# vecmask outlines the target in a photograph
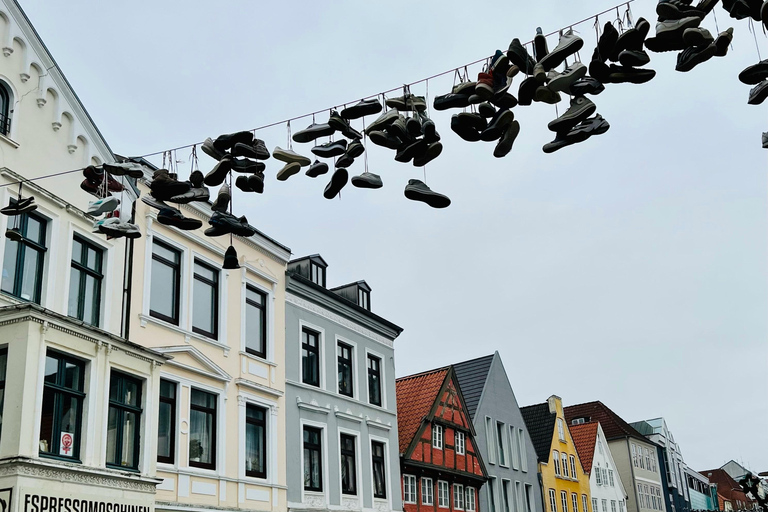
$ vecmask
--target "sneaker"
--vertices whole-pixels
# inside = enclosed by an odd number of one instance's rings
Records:
[[[686,17],[697,16],[704,17],[705,13],[689,5],[690,2],[684,2],[680,0],[660,0],[656,8],[656,12],[660,20],[678,20]]]
[[[551,89],[545,85],[543,86],[539,86],[536,90],[534,96],[534,101],[550,104],[555,104],[561,101],[561,96],[558,92]]]
[[[492,57],[489,69],[492,74],[501,74],[506,75],[506,74],[510,67],[510,62],[506,54],[500,50],[497,49],[493,57]]]
[[[541,84],[545,83],[547,79],[547,71],[541,63],[537,63],[534,67],[533,75],[532,76]]]
[[[243,131],[234,133],[221,135],[213,141],[213,147],[219,151],[222,152],[232,149],[236,143],[251,144],[254,139],[253,133],[249,131]]]
[[[574,96],[583,96],[587,94],[593,95],[597,95],[604,91],[605,89],[604,85],[598,80],[590,76],[586,76],[573,83],[570,87],[570,94]]]
[[[762,21],[765,28],[768,29],[768,0],[766,0],[762,5],[760,11],[760,16]]]
[[[247,177],[247,182],[248,186],[253,192],[261,194],[264,190],[264,174],[261,172],[257,172]]]
[[[610,83],[610,66],[601,60],[597,59],[593,59],[589,65],[589,75],[599,82],[603,84]]]
[[[343,155],[337,159],[334,166],[337,168],[343,167],[346,168],[351,166],[354,162],[354,158],[347,154]]]
[[[515,38],[511,42],[507,51],[507,56],[510,62],[511,62],[521,71],[528,75],[533,74],[533,69],[535,65],[535,62],[519,39]]]
[[[460,121],[459,114],[454,114],[451,119],[451,129],[464,140],[470,142],[475,142],[480,141],[480,131],[477,129]]]
[[[744,19],[750,17],[752,10],[749,4],[746,0],[736,0],[730,3],[732,4],[727,8],[725,2],[723,2],[723,6],[729,13],[732,18],[739,20]]]
[[[364,174],[352,177],[351,181],[352,185],[358,188],[375,189],[381,188],[384,185],[379,175],[367,172],[362,173]]]
[[[496,113],[496,109],[489,102],[486,102],[479,104],[477,110],[479,114],[486,118],[492,118]]]
[[[107,176],[107,190],[110,192],[122,192],[124,189],[123,185],[108,174],[104,173],[103,169],[92,166],[88,166],[83,171],[86,180],[81,183],[81,188],[86,191],[92,193],[97,193],[100,187],[102,188],[104,177]]]
[[[419,180],[415,179],[410,179],[404,190],[405,197],[411,200],[423,202],[434,208],[444,208],[450,205],[451,203],[450,199],[445,195],[432,191],[426,184]]]
[[[348,181],[348,173],[346,169],[342,168],[338,168],[334,172],[330,181],[325,188],[323,195],[326,199],[332,199],[338,195]]]
[[[488,124],[487,128],[481,132],[480,138],[484,141],[489,142],[500,139],[507,126],[514,121],[514,116],[513,112],[507,109],[502,109],[497,112]]]
[[[306,143],[314,141],[318,138],[332,135],[336,130],[327,123],[319,124],[311,123],[306,129],[295,132],[292,137],[293,141],[299,143]],[[247,154],[242,156],[248,156]]]
[[[603,32],[598,40],[598,44],[593,55],[593,60],[598,60],[602,62],[609,60],[612,55],[614,55],[619,36],[618,32],[612,23],[610,21],[605,23],[603,30]]]
[[[226,250],[224,255],[222,269],[230,270],[240,269],[239,260],[235,249],[231,244]]]
[[[749,66],[739,73],[738,77],[741,82],[748,85],[755,85],[768,78],[768,58],[756,64]]]
[[[629,67],[639,67],[647,64],[651,61],[649,56],[644,50],[623,50],[618,56],[618,60],[622,66]]]
[[[511,150],[514,142],[520,131],[520,123],[514,119],[506,128],[494,150],[493,155],[497,158],[501,158],[507,155]]]
[[[545,70],[548,71],[557,67],[564,62],[567,57],[574,54],[582,48],[584,43],[581,38],[574,34],[571,29],[560,35],[560,39],[558,45],[540,61]]]
[[[716,48],[715,52],[715,56],[720,57],[726,56],[729,47],[732,41],[733,37],[733,28],[731,27],[725,31],[720,33],[713,43]]]
[[[100,232],[114,238],[118,238],[125,237],[131,239],[139,238],[141,235],[139,228],[136,224],[120,221],[118,218],[118,222],[104,223],[99,227]]]
[[[584,120],[575,127],[570,130],[569,134],[572,138],[577,139],[582,141],[594,135],[599,135],[607,132],[610,127],[610,125],[601,115],[597,114],[595,116]]]
[[[656,35],[651,45],[651,40],[646,40],[646,46],[652,51],[657,52],[683,50],[686,46],[683,40],[683,34],[686,29],[698,27],[701,21],[701,18],[693,16],[675,20],[665,21],[657,23],[656,28]]]
[[[424,96],[416,96],[408,93],[407,95],[400,97],[386,99],[386,105],[391,108],[397,109],[399,111],[411,111],[426,110],[426,102]]]
[[[415,156],[413,160],[413,165],[417,167],[422,167],[436,158],[442,153],[443,147],[440,142],[435,142],[428,145],[422,154]]]
[[[251,158],[233,158],[230,160],[231,170],[240,173],[251,173],[262,172],[266,169],[266,165],[262,162],[250,159]]]
[[[233,147],[231,151],[232,156],[239,157],[244,157],[254,159],[264,159],[269,158],[269,154],[267,150],[266,158],[262,151],[253,144],[236,143]]]
[[[329,171],[329,167],[326,163],[316,160],[308,169],[305,173],[308,176],[312,178],[325,174]]]
[[[397,111],[392,109],[384,113],[366,127],[364,131],[366,134],[370,134],[370,132],[379,130],[383,129],[397,119],[399,115]]]
[[[698,47],[708,45],[714,42],[714,38],[706,28],[696,27],[686,29],[683,33],[683,42],[688,46],[694,46]]]
[[[402,140],[408,139],[407,120],[403,115],[399,115],[398,119],[397,119],[386,127],[386,130],[389,134]]]
[[[302,166],[297,162],[288,162],[281,170],[277,172],[276,178],[280,181],[284,181],[295,174],[299,172]]]
[[[212,226],[205,229],[204,234],[209,237],[216,237],[230,234],[229,230],[224,227],[220,226]],[[243,178],[247,178],[246,176],[241,176]]]
[[[396,149],[400,147],[403,143],[401,139],[393,135],[386,131],[371,131],[368,135],[371,142],[377,145],[390,149]]]
[[[579,62],[575,62],[568,66],[565,70],[550,81],[547,86],[551,90],[557,92],[566,92],[570,90],[570,86],[577,80],[585,76],[587,72],[587,66]]]
[[[540,84],[534,77],[530,76],[523,80],[519,86],[518,97],[518,104],[525,106],[531,105],[535,95],[536,91]]]
[[[454,94],[466,95],[468,96],[474,94],[477,82],[471,81],[462,81],[452,87],[451,93]]]
[[[201,146],[202,151],[209,156],[217,161],[222,159],[226,154],[226,153],[215,148],[213,144],[213,140],[210,138],[206,138],[206,139]]]
[[[191,183],[179,181],[173,178],[168,174],[156,174],[150,184],[150,190],[155,199],[158,199],[164,201],[170,200],[172,197],[184,194],[192,188]],[[223,176],[220,181],[223,181]]]
[[[549,52],[547,46],[547,42],[541,28],[537,27],[535,36],[533,42],[534,60],[540,63]]]
[[[255,151],[255,158],[262,160],[266,160],[270,158],[270,153],[267,148],[266,143],[262,140],[255,137],[251,145]]]
[[[97,221],[93,224],[91,232],[94,233],[103,233],[101,226],[108,224],[120,222],[119,217],[107,217]]]
[[[362,100],[357,104],[342,110],[341,117],[348,119],[357,119],[369,115],[377,114],[382,111],[383,108],[380,102],[376,99],[369,99],[367,100]]]
[[[168,208],[159,211],[157,218],[159,223],[176,227],[182,230],[193,230],[202,227],[202,220],[184,217],[179,210]]]
[[[637,20],[634,27],[627,30],[620,34],[616,40],[612,53],[607,57],[611,60],[615,61],[619,60],[619,55],[624,51],[642,51],[644,43],[650,29],[650,23],[642,17]]]
[[[436,142],[440,140],[440,136],[436,129],[435,123],[427,116],[425,112],[419,112],[418,114],[421,120],[421,134],[428,143],[432,143]]]
[[[224,183],[219,190],[216,198],[211,207],[213,211],[217,211],[226,212],[229,206],[229,203],[231,199],[231,191],[229,185],[226,183]],[[247,179],[244,175],[238,178],[238,182],[241,177]]]
[[[108,197],[89,202],[87,213],[96,216],[106,213],[114,212],[120,204],[120,200],[114,196],[108,196]],[[0,213],[6,214],[4,209],[0,209]]]
[[[415,116],[413,116],[406,119],[405,123],[407,135],[410,137],[417,137],[421,135],[422,129],[420,119]]]
[[[37,206],[34,202],[34,196],[30,196],[21,200],[14,204],[10,204],[0,210],[3,215],[12,216],[20,215],[26,213],[31,212],[37,209]],[[108,198],[96,201],[94,203],[100,203],[111,198],[117,199],[110,195]],[[89,204],[89,209],[88,213],[91,213],[91,208]],[[94,216],[104,212],[100,212],[97,214],[93,213]],[[116,203],[119,204],[119,199]],[[94,202],[89,203],[93,204]]]
[[[493,75],[486,73],[482,72],[478,74],[478,80],[476,85],[474,94],[476,95],[484,101],[493,97],[494,93],[494,82]]]
[[[424,155],[429,145],[423,139],[419,139],[404,145],[396,152],[395,160],[399,162],[406,163],[416,158]]]
[[[201,202],[208,202],[210,194],[208,188],[204,186],[199,187],[193,187],[187,192],[183,194],[175,196],[169,199],[172,203],[184,204],[196,201]]]
[[[166,208],[174,208],[167,204],[162,200],[156,199],[151,193],[146,195],[142,195],[141,198],[142,202],[151,207],[159,210]]]
[[[608,81],[615,84],[622,83],[627,83],[640,84],[648,82],[656,76],[655,70],[642,68],[634,68],[612,65],[610,67],[610,71]]]
[[[239,189],[244,192],[256,192],[250,185],[248,181],[249,176],[238,176],[235,181],[235,186]],[[219,211],[226,212],[226,209],[218,210]]]
[[[343,136],[351,139],[354,138],[362,138],[362,135],[350,125],[348,121],[340,116],[337,111],[333,110],[329,118],[328,123],[333,129],[340,132]]]
[[[122,176],[126,175],[135,178],[144,178],[144,166],[138,163],[132,162],[108,163],[103,163],[103,169],[110,174],[117,176]]]
[[[499,93],[495,93],[493,98],[490,99],[490,102],[494,105],[499,108],[513,108],[518,105],[518,101],[516,97],[509,92]]]
[[[345,139],[339,139],[341,140],[329,142],[325,144],[319,145],[311,149],[312,153],[319,157],[326,158],[331,158],[342,155],[346,152],[347,142]]]
[[[488,125],[488,121],[482,116],[476,113],[467,112],[463,112],[458,114],[459,121],[479,131],[486,129]]]
[[[353,158],[357,158],[363,154],[365,150],[364,146],[359,139],[354,140],[348,144],[346,152],[347,155]]]
[[[768,80],[764,80],[750,90],[748,104],[753,105],[758,105],[762,103],[768,96]]]
[[[209,173],[205,176],[204,183],[209,186],[217,186],[223,183],[232,168],[232,156],[227,155],[217,163]],[[183,194],[187,190],[173,194],[172,196]],[[155,194],[157,198],[161,195]],[[153,185],[156,180],[153,179]]]
[[[444,95],[435,97],[433,104],[434,110],[442,111],[454,108],[465,108],[469,106],[469,95],[450,93]]]
[[[246,216],[236,217],[230,213],[215,211],[208,222],[211,226],[219,228],[227,233],[231,233],[235,235],[246,237],[253,236],[257,231],[249,225]]]
[[[714,56],[716,49],[715,44],[706,44],[708,45],[698,47],[696,46],[690,46],[678,54],[676,70],[682,72],[686,72],[692,70],[695,66],[704,62],[710,59]]]
[[[581,97],[576,97],[571,100],[570,108],[559,117],[548,124],[549,130],[556,132],[561,132],[569,130],[583,120],[587,118],[595,112],[596,107],[592,101],[583,96]]]
[[[286,150],[276,147],[273,152],[273,157],[278,160],[287,163],[298,163],[302,167],[311,165],[311,160],[304,156],[300,155],[296,153],[292,150]]]

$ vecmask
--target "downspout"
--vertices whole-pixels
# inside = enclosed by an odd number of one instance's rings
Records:
[[[134,250],[134,239],[129,239],[126,245],[124,267],[124,275],[122,312],[123,316],[121,320],[121,336],[126,339],[129,339],[130,329],[130,312],[132,284],[132,269]],[[135,223],[136,206],[134,201],[132,205],[130,223]]]

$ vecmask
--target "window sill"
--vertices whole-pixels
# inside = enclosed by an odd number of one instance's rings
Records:
[[[106,464],[106,467],[109,469],[126,472],[129,473],[139,474],[140,472],[138,468],[130,468],[117,465]]]
[[[239,352],[240,355],[261,363],[268,365],[268,366],[277,367],[277,363],[244,351]]]
[[[7,135],[0,134],[0,140],[6,143],[11,146],[15,149],[20,147],[20,144],[6,136]]]
[[[187,330],[160,319],[148,315],[140,314],[140,327],[146,327],[147,323],[151,323],[158,326],[163,327],[184,336],[187,344],[193,339],[206,343],[221,349],[224,351],[224,357],[228,356],[230,350],[229,346],[218,341]]]

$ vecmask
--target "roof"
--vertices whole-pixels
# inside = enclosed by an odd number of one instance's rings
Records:
[[[702,475],[709,479],[710,482],[717,484],[717,492],[727,500],[732,500],[737,499],[747,503],[751,501],[738,483],[722,468],[708,470],[700,471]]]
[[[397,418],[399,437],[399,452],[404,454],[416,434],[424,418],[428,416],[449,371],[449,366],[438,369],[396,379]]]
[[[372,291],[372,290],[365,280],[359,280],[354,282],[353,282],[332,288],[329,290],[333,291],[337,291],[346,288],[354,286],[362,287],[368,291]]]
[[[470,419],[474,421],[475,415],[490,369],[495,354],[486,356],[459,363],[453,365],[459,385],[461,389]]]
[[[549,411],[549,404],[546,402],[541,404],[537,404],[520,408],[520,411],[522,415],[536,452],[537,456],[539,462],[548,462],[552,438],[553,438],[557,415]]]
[[[582,465],[584,472],[590,474],[594,456],[594,452],[597,440],[598,422],[591,422],[577,425],[569,425],[568,427]]]
[[[289,265],[290,264],[306,260],[319,260],[327,269],[328,265],[327,263],[321,255],[316,253],[316,254],[309,255],[293,259],[293,260],[289,261]]]
[[[588,422],[600,422],[607,441],[623,438],[630,437],[647,442],[651,442],[604,404],[599,401],[595,401],[586,403],[565,407],[564,412],[566,419],[570,425],[575,418],[586,418]]]

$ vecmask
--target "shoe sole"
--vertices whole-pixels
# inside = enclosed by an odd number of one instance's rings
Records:
[[[179,229],[187,231],[194,230],[203,226],[202,221],[195,219],[186,218],[180,219],[168,218],[161,216],[157,217],[158,222],[164,225],[173,226]]]
[[[570,110],[555,120],[549,123],[548,126],[549,130],[555,132],[560,132],[571,129],[579,123],[593,114],[596,110],[596,106],[590,101],[574,111]]]
[[[413,163],[414,167],[422,167],[438,157],[442,153],[443,147],[441,143],[434,143],[429,145],[424,156],[418,158],[414,158]]]
[[[751,91],[749,97],[748,104],[753,105],[758,105],[762,103],[768,96],[768,81],[762,87],[758,86],[759,88],[755,94],[753,95]]]
[[[676,66],[676,70],[682,72],[687,72],[692,70],[696,66],[705,62],[713,57],[715,53],[716,49],[714,44],[710,44],[701,52],[695,55],[690,59],[686,62],[680,64],[683,64]]]
[[[287,163],[297,163],[301,166],[307,166],[311,164],[311,160],[309,158],[293,153],[289,153],[285,151],[278,148],[273,152],[272,156],[277,160]]]
[[[515,120],[507,127],[507,130],[504,134],[494,150],[493,157],[500,158],[505,156],[510,152],[517,137],[520,131],[520,126],[519,122]],[[507,133],[510,133],[509,137],[506,137]]]
[[[349,146],[346,152],[347,155],[353,159],[358,157],[362,155],[365,151],[365,149],[363,145],[358,145],[360,146],[353,146],[351,150],[350,150]]]
[[[378,189],[383,187],[383,183],[381,181],[377,182],[373,182],[373,183],[366,179],[360,176],[356,176],[351,179],[351,184],[357,188],[370,189]]]
[[[547,55],[540,61],[546,72],[560,65],[567,57],[577,52],[582,48],[584,43],[581,38],[576,37],[563,46],[558,45],[551,53]]]
[[[548,88],[548,86],[540,86],[536,91],[534,95],[534,101],[550,104],[555,104],[561,101],[561,97],[559,93]]]
[[[4,208],[0,209],[0,213],[4,215],[11,216],[21,215],[22,214],[31,212],[37,209],[37,204],[30,204],[26,206],[21,208]]]
[[[557,92],[567,92],[573,83],[586,75],[587,71],[587,66],[580,66],[568,74],[561,74],[549,82],[548,86],[550,90]]]
[[[760,63],[750,66],[741,72],[738,77],[741,82],[747,85],[756,85],[767,78],[768,78],[768,62],[760,62]]]
[[[650,57],[647,56],[647,54],[639,57],[632,54],[626,54],[619,56],[619,62],[622,66],[631,67],[638,67],[646,65],[650,62]]]
[[[311,152],[317,156],[323,158],[331,158],[343,155],[346,151],[346,147],[341,145],[330,148],[323,148],[318,146],[311,149]]]
[[[664,29],[660,31],[657,30],[655,38],[661,42],[667,42],[671,40],[678,40],[682,41],[682,34],[686,29],[698,27],[701,22],[701,18],[694,16],[677,20],[677,26]]]
[[[276,176],[277,180],[282,181],[286,180],[300,171],[301,167],[300,163],[294,162],[290,162],[279,171]]]
[[[347,183],[349,181],[347,169],[339,168],[334,173],[329,183],[326,187],[323,194],[325,198],[330,200],[337,196]]]
[[[404,193],[405,197],[411,200],[423,202],[433,208],[440,209],[448,207],[451,203],[448,197],[434,192],[430,193],[419,190],[414,190],[406,186]]]
[[[358,119],[365,116],[378,114],[384,108],[377,100],[376,103],[372,102],[365,105],[358,105],[345,109],[340,113],[342,117],[349,120]]]
[[[96,210],[92,211],[90,209],[86,212],[91,215],[96,216],[106,213],[111,212],[116,210],[120,203],[120,199],[114,198],[115,200],[108,203],[106,202],[101,204]],[[114,204],[114,206],[109,206],[110,204]]]
[[[397,119],[399,115],[396,111],[390,110],[381,116],[365,128],[364,132],[369,135],[371,132],[383,129]]]

